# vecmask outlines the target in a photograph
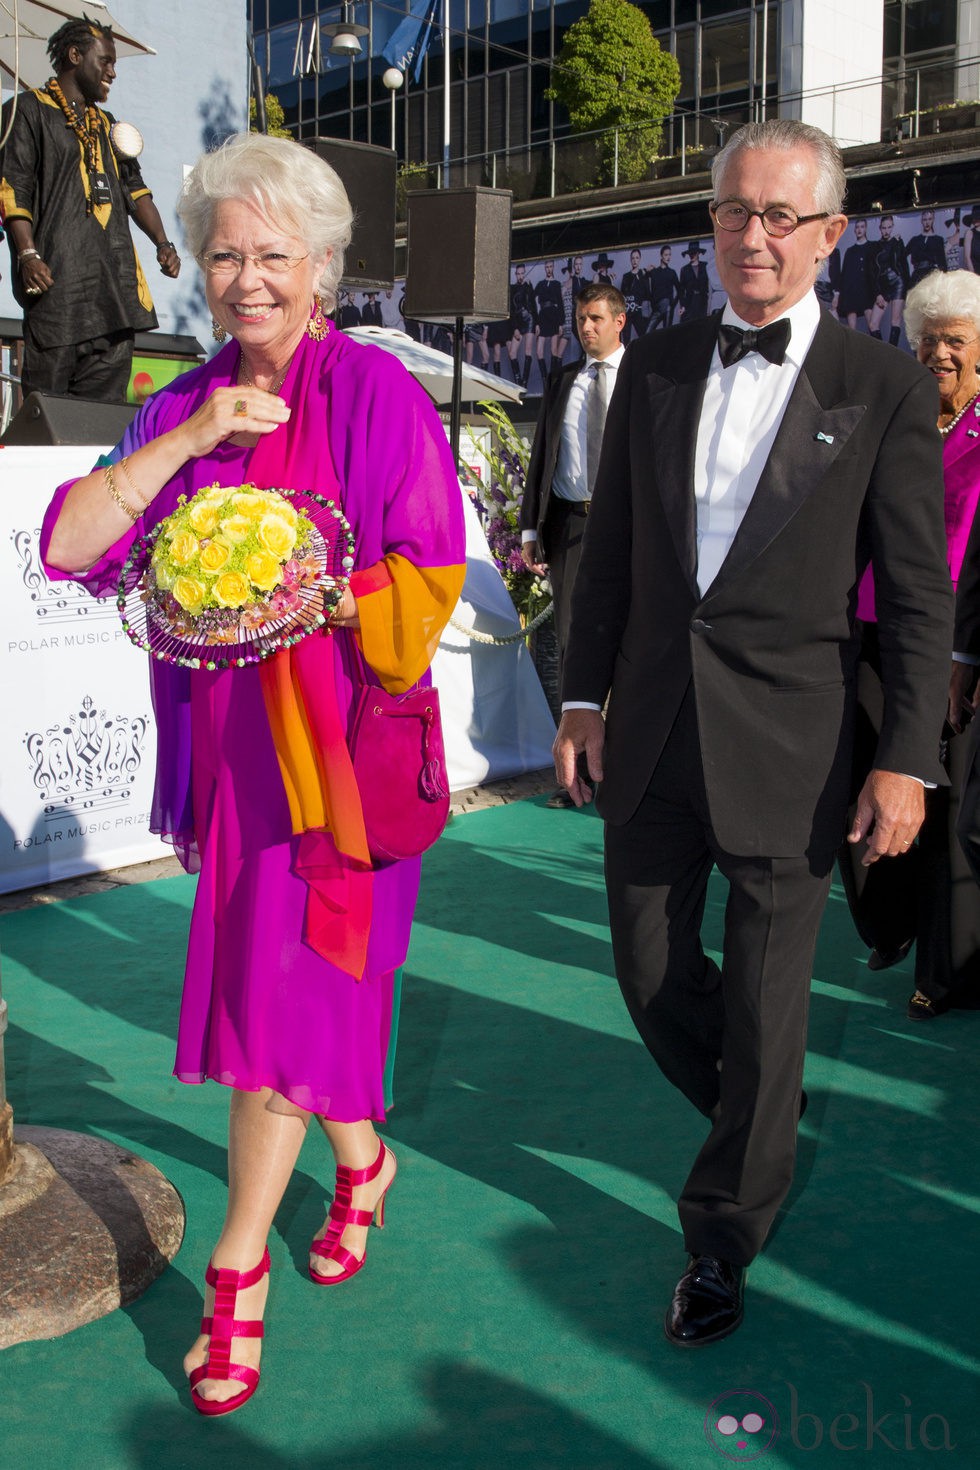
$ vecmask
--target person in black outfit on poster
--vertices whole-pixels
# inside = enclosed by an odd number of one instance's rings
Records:
[[[873,272],[876,245],[867,239],[867,218],[857,217],[852,222],[854,233],[854,242],[844,252],[841,269],[838,308],[839,315],[845,318],[850,329],[856,329],[858,316],[863,316],[870,332],[870,318],[875,299]]]
[[[881,339],[881,325],[886,312],[890,309],[889,343],[897,346],[901,333],[904,302],[908,287],[908,267],[904,241],[894,233],[894,217],[889,214],[879,217],[879,239],[874,257],[874,281],[875,299],[869,322],[870,335]]]
[[[374,326],[381,327],[383,324],[381,307],[378,298],[378,292],[366,292],[365,300],[360,310],[361,324],[367,326]]]
[[[538,328],[536,297],[533,286],[526,279],[526,265],[520,264],[515,267],[515,283],[510,287],[511,309],[511,323],[514,330],[508,348],[514,380],[527,387],[534,355],[533,347]],[[517,359],[518,345],[523,339],[523,365],[518,373]]]
[[[702,319],[708,315],[709,285],[706,268],[701,259],[706,253],[698,241],[691,241],[684,254],[690,262],[681,268],[679,284],[679,315],[686,322]]]
[[[646,330],[651,312],[649,274],[641,265],[641,252],[637,249],[630,251],[630,268],[623,276],[621,289],[626,303],[626,325],[622,335],[624,345],[634,338],[642,336]]]
[[[671,267],[672,249],[670,245],[664,245],[660,251],[660,264],[650,272],[649,285],[651,308],[650,330],[663,329],[673,324],[674,309],[679,299],[679,279],[677,274]]]
[[[550,362],[552,366],[561,362],[567,342],[564,326],[564,310],[561,283],[554,277],[555,260],[547,260],[544,264],[545,277],[534,285],[534,291],[537,309],[538,334],[537,341],[537,356],[543,384],[545,377],[544,353],[546,340],[550,338]]]
[[[101,109],[115,76],[116,51],[111,29],[83,19],[68,21],[50,37],[47,49],[55,74],[43,88],[21,93],[3,107],[0,136],[7,139],[0,155],[0,214],[5,220],[11,254],[13,295],[24,312],[23,394],[38,391],[108,402],[124,402],[130,378],[135,331],[150,331],[158,325],[150,293],[130,235],[129,216],[154,244],[161,273],[175,279],[181,263],[132,154],[113,144],[114,117]]]
[[[922,210],[920,217],[921,233],[912,237],[906,245],[910,273],[909,288],[914,287],[933,270],[947,271],[947,260],[945,242],[935,233],[934,226],[935,217],[934,210]]]

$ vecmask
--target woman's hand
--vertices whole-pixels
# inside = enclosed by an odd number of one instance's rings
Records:
[[[173,432],[179,438],[185,459],[201,457],[212,452],[216,446],[237,434],[262,435],[271,433],[290,418],[291,410],[281,398],[256,387],[219,387],[214,390],[201,407]]]
[[[360,627],[359,617],[356,599],[348,586],[344,591],[343,596],[335,612],[331,615],[329,622],[331,626],[355,629]]]

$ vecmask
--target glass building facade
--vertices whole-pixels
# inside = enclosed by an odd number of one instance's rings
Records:
[[[343,18],[339,5],[318,6],[315,0],[250,0],[251,26],[266,88],[278,97],[295,137],[328,136],[396,147],[402,161],[438,163],[444,157],[444,45],[440,22],[434,27],[417,82],[411,75],[393,98],[383,85],[384,49],[408,11],[410,0],[363,0],[349,6],[346,17],[367,28],[360,55],[353,60],[329,55],[330,38],[320,28]],[[569,129],[561,108],[545,99],[552,62],[560,50],[567,28],[587,10],[587,0],[449,0],[449,152],[451,159],[477,159],[563,138]],[[711,118],[733,124],[773,113],[778,100],[781,4],[773,0],[650,0],[641,4],[662,47],[676,55],[682,78],[676,109],[692,120],[683,143],[709,145],[719,141]],[[883,0],[884,22],[882,124],[905,110],[951,101],[956,95],[955,73],[957,6],[952,0]]]
[[[585,0],[450,0],[450,155],[455,159],[487,155],[564,136],[569,130],[561,109],[545,99],[552,59],[559,53],[567,28],[589,8]],[[407,10],[407,0],[366,0],[349,8],[349,17],[368,29],[361,56],[352,61],[329,56],[329,40],[318,28],[341,18],[338,6],[318,9],[312,0],[250,0],[252,28],[266,86],[282,103],[288,126],[299,139],[317,134],[391,146],[393,108],[381,76],[389,63],[381,53]],[[732,0],[654,0],[642,5],[663,48],[676,54],[682,79],[677,108],[703,114],[740,107],[752,117],[765,85],[770,99],[775,99],[778,4],[770,0],[766,19],[764,0],[734,5]],[[402,159],[437,162],[443,158],[443,82],[445,67],[443,34],[436,26],[417,82],[410,75],[394,100],[395,144]],[[763,68],[762,51],[764,35],[769,64]]]

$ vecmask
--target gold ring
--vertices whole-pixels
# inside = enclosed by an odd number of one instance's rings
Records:
[[[234,408],[234,414],[237,416],[247,416],[248,410],[246,401],[240,398],[236,400]]]

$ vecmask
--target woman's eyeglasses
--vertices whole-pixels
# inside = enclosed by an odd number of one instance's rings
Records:
[[[221,278],[237,278],[247,260],[252,262],[260,274],[266,277],[286,274],[309,255],[289,256],[281,252],[270,251],[255,255],[244,255],[228,250],[212,250],[203,252],[198,258],[203,268],[209,275]]]
[[[959,352],[979,339],[975,336],[970,338],[964,338],[957,336],[949,336],[942,334],[924,334],[918,338],[918,345],[930,352],[936,350],[942,343],[952,352]]]
[[[772,237],[783,238],[791,234],[802,224],[831,217],[828,212],[800,216],[792,208],[782,205],[772,205],[761,211],[749,209],[738,201],[727,201],[720,204],[709,204],[709,211],[714,221],[721,229],[732,232],[742,232],[754,216],[759,218],[766,233]]]

